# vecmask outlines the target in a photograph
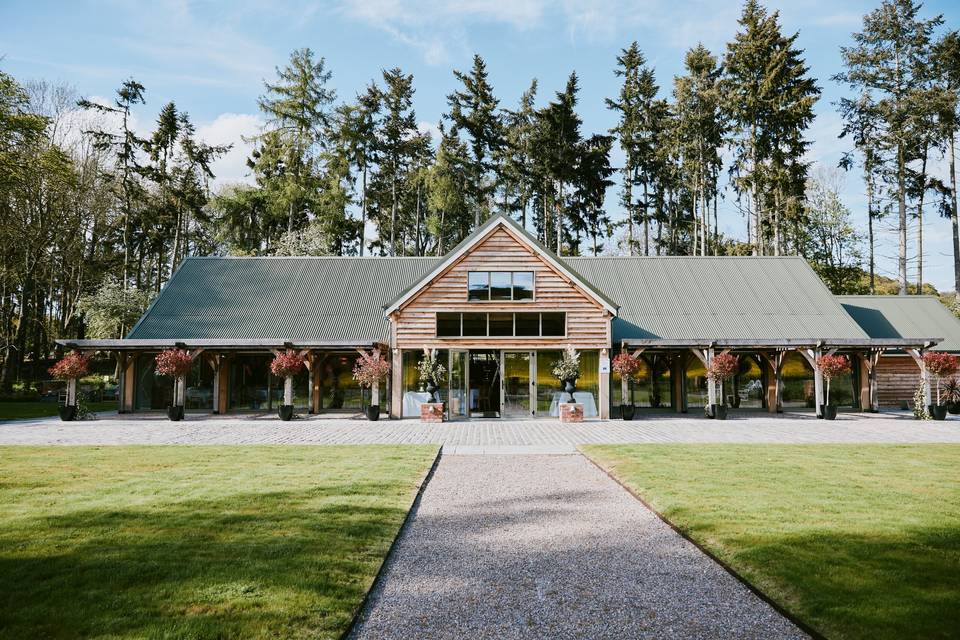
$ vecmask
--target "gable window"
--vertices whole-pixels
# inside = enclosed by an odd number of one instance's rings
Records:
[[[511,301],[532,300],[534,296],[534,273],[530,271],[473,271],[468,273],[468,301]]]
[[[438,338],[481,337],[561,337],[566,336],[566,312],[524,312],[508,313],[438,312],[436,316],[436,334]]]

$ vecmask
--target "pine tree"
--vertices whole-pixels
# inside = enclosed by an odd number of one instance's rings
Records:
[[[517,111],[506,110],[504,120],[504,143],[501,148],[501,156],[499,162],[501,179],[501,188],[504,192],[505,210],[509,212],[520,212],[520,225],[527,229],[528,217],[528,208],[533,198],[536,188],[534,139],[536,132],[536,110],[535,103],[538,80],[534,79],[521,97]]]
[[[958,207],[955,150],[957,129],[960,124],[960,31],[949,31],[935,45],[933,55],[933,66],[937,74],[937,88],[940,93],[938,114],[941,129],[949,157],[949,182],[950,204],[947,213],[951,221],[954,263],[955,286],[954,291],[960,301],[960,221],[958,221]]]
[[[277,82],[265,82],[266,93],[258,99],[258,106],[266,117],[271,138],[264,141],[274,146],[284,170],[275,174],[285,180],[281,189],[273,189],[277,196],[282,195],[288,211],[287,231],[290,232],[307,224],[311,210],[311,199],[316,192],[320,157],[327,143],[331,115],[330,109],[336,97],[335,92],[326,86],[333,74],[326,69],[324,58],[314,59],[314,54],[309,48],[293,50],[287,66],[276,70]]]
[[[436,241],[436,256],[442,256],[448,248],[454,246],[469,234],[472,222],[469,206],[464,194],[465,168],[470,162],[467,148],[459,138],[446,131],[441,123],[441,138],[433,163],[428,172],[428,201],[429,215],[427,219],[427,229]]]
[[[498,100],[494,97],[492,87],[489,82],[485,63],[479,55],[474,55],[472,70],[468,73],[454,70],[454,76],[463,86],[449,95],[447,99],[450,110],[448,117],[454,127],[453,132],[464,132],[468,138],[467,143],[472,153],[472,161],[468,168],[468,192],[475,208],[475,226],[479,226],[483,219],[489,216],[491,208],[490,199],[494,183],[490,176],[494,168],[493,161],[497,151],[503,145],[503,124],[498,109]]]
[[[880,7],[863,17],[863,31],[853,34],[854,46],[840,48],[845,70],[834,78],[860,94],[869,92],[873,97],[883,151],[883,175],[889,175],[897,202],[899,247],[898,260],[899,294],[906,295],[908,290],[907,261],[908,248],[907,231],[908,164],[918,137],[918,109],[923,113],[924,74],[929,56],[932,31],[943,22],[941,15],[926,21],[918,17],[920,5],[911,0],[884,0]]]

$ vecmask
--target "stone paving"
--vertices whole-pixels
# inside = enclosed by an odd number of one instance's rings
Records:
[[[490,456],[485,458],[444,455],[402,534],[350,637],[355,639],[674,638],[803,638],[800,630],[669,527],[582,456]]]
[[[657,414],[629,422],[618,420],[563,424],[552,420],[483,421],[425,424],[415,420],[369,422],[363,419],[316,417],[284,422],[273,416],[220,417],[216,416],[189,416],[183,422],[172,422],[158,415],[123,416],[105,415],[94,421],[64,423],[55,418],[0,422],[0,444],[40,445],[159,444],[442,444],[445,454],[495,453],[521,453],[542,454],[574,452],[579,444],[606,443],[928,443],[960,443],[960,420],[917,422],[908,414],[843,414],[835,421],[816,420],[811,414],[741,414],[725,421],[708,420],[692,413],[684,416]]]

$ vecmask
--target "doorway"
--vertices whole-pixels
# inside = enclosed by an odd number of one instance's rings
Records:
[[[469,390],[469,415],[473,418],[500,418],[501,411],[500,352],[493,350],[469,350],[467,379]]]
[[[503,382],[502,409],[503,417],[519,418],[532,416],[535,412],[532,402],[532,398],[536,397],[534,386],[535,377],[531,369],[535,364],[535,359],[529,351],[502,351],[502,378]]]

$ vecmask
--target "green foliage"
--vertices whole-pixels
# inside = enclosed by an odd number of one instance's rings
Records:
[[[87,335],[92,338],[121,338],[129,331],[141,316],[153,297],[151,293],[132,288],[124,288],[120,282],[108,276],[96,291],[80,298],[77,305],[78,310],[82,313],[87,327]]]

